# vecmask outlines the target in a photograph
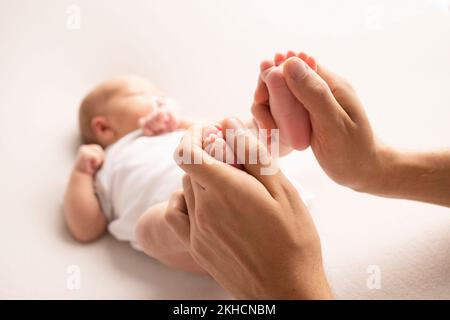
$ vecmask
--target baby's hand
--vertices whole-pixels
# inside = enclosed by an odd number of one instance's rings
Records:
[[[144,136],[154,136],[170,132],[176,130],[179,124],[179,119],[177,115],[171,110],[163,106],[164,107],[159,107],[156,111],[152,113],[147,116],[143,117],[139,120],[139,125],[143,130]]]
[[[83,145],[79,148],[76,160],[75,166],[75,170],[79,172],[93,176],[99,170],[102,165],[104,161],[104,151],[100,145],[94,144],[88,145]]]

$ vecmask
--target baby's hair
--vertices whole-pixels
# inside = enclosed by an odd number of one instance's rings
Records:
[[[93,118],[97,116],[105,113],[108,101],[123,85],[127,81],[133,80],[134,81],[144,81],[147,83],[149,82],[144,78],[137,76],[129,75],[131,76],[123,76],[112,78],[100,84],[91,91],[81,102],[79,110],[79,126],[82,143],[87,144],[99,143],[98,139],[93,130],[91,123]]]

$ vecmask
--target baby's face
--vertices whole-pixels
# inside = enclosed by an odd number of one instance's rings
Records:
[[[157,106],[154,100],[162,95],[148,82],[144,79],[136,77],[127,77],[116,80],[112,85],[111,93],[106,102],[105,115],[109,124],[116,133],[118,139],[132,131],[136,130],[139,126],[139,119],[144,116],[152,112]]]

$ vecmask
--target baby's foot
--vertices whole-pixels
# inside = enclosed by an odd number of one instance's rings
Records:
[[[214,125],[210,125],[203,128],[203,149],[211,156],[215,158],[219,161],[226,162],[226,143],[223,136],[222,129],[220,124],[216,124]]]
[[[143,129],[143,134],[146,136],[154,136],[162,134],[176,130],[179,124],[179,120],[177,116],[174,112],[169,109],[165,107],[159,107],[155,111],[148,115],[139,119],[139,127]]]
[[[203,130],[203,149],[211,156],[217,160],[223,162],[227,163],[235,167],[239,168],[243,168],[242,165],[237,164],[236,158],[232,150],[225,140],[223,134],[221,125],[218,123],[214,125],[206,126]]]
[[[296,56],[306,62],[313,70],[318,69],[314,58],[310,57],[303,53],[296,55],[294,51],[290,51],[285,55],[279,53],[275,55],[274,61],[264,61],[261,65],[261,79],[266,85],[268,90],[270,110],[274,121],[280,132],[280,142],[284,145],[300,150],[306,149],[310,144],[311,127],[309,115],[303,104],[298,101],[288,88],[283,75],[283,64],[286,59]]]

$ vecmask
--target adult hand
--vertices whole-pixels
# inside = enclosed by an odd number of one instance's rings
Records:
[[[181,156],[203,161],[201,164],[178,163],[187,174],[183,180],[185,204],[179,193],[169,202],[175,205],[177,210],[168,210],[166,219],[188,249],[193,258],[221,285],[236,298],[251,299],[276,299],[331,298],[330,290],[323,270],[320,241],[316,229],[307,209],[300,199],[296,190],[279,169],[272,175],[261,175],[262,165],[259,161],[255,164],[244,163],[245,172],[216,160],[202,150],[202,129],[193,125],[183,139],[174,156],[179,163]],[[245,127],[241,122],[235,119],[229,119],[223,122],[224,129],[234,129],[233,134],[227,136],[229,145],[234,146],[237,139],[246,139],[245,153],[248,160],[248,154],[259,148],[266,161],[268,156],[267,151]]]
[[[362,105],[351,85],[344,79],[319,65],[316,73],[302,60],[294,57],[287,60],[284,65],[284,74],[286,82],[290,90],[309,112],[312,126],[311,147],[318,161],[327,174],[338,183],[362,191],[368,191],[378,188],[382,182],[383,177],[381,173],[386,171],[384,167],[391,151],[376,139]]]
[[[290,58],[284,65],[284,77],[290,90],[309,112],[312,126],[311,147],[318,161],[327,174],[338,183],[347,186],[356,190],[385,196],[415,200],[450,206],[450,149],[427,152],[407,152],[391,148],[383,144],[375,137],[363,107],[351,85],[341,77],[328,71],[319,64],[317,73],[312,71],[300,58]]]

